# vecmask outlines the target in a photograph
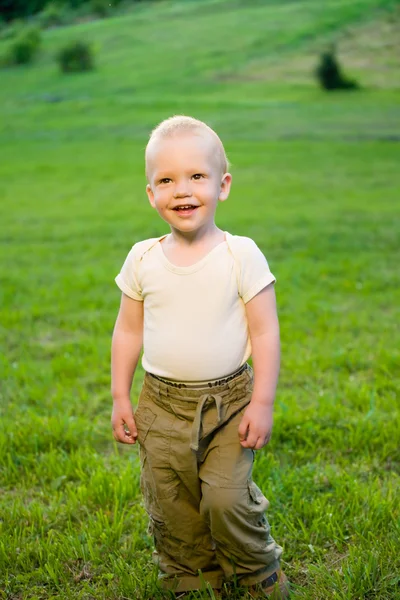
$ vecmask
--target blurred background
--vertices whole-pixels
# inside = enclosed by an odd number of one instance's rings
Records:
[[[232,164],[233,184],[230,199],[217,210],[217,225],[233,234],[252,236],[265,254],[276,277],[282,340],[282,369],[272,442],[256,456],[255,478],[271,502],[269,513],[273,535],[284,548],[284,567],[294,586],[294,599],[399,599],[399,478],[399,357],[400,3],[393,0],[165,0],[82,1],[0,0],[0,413],[0,599],[165,598],[157,589],[140,490],[138,448],[117,446],[112,440],[109,364],[111,336],[120,298],[113,280],[134,242],[166,233],[166,225],[151,208],[145,195],[144,150],[150,131],[161,120],[174,114],[187,114],[206,121],[221,136]],[[132,400],[135,405],[143,376],[140,366],[134,380]],[[232,588],[226,597],[246,597]],[[205,589],[193,598],[213,598]]]

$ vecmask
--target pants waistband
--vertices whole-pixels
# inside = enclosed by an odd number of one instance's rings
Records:
[[[223,385],[228,382],[239,376],[244,372],[250,369],[248,363],[243,363],[245,364],[236,371],[230,375],[222,379],[213,380],[209,381],[194,383],[184,382],[179,382],[166,379],[160,377],[148,372],[147,374],[151,377],[157,380],[176,388],[205,389],[216,386]]]

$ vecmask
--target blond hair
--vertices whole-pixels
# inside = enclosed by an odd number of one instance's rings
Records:
[[[176,115],[163,121],[156,126],[151,133],[145,152],[146,168],[146,175],[148,178],[148,164],[149,146],[156,141],[180,134],[202,132],[210,136],[215,145],[218,162],[220,162],[222,174],[226,173],[229,168],[229,162],[222,142],[216,132],[204,122],[189,116],[180,115]]]

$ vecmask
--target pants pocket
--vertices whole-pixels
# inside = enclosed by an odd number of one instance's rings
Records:
[[[134,417],[138,433],[138,440],[140,445],[143,445],[150,430],[157,416],[148,406],[143,406],[139,404],[139,406],[134,415]]]
[[[268,508],[269,502],[260,489],[254,482],[253,480],[248,481],[249,503],[249,507],[251,511],[257,513],[257,514],[262,513]]]
[[[248,483],[249,523],[256,528],[252,530],[253,532],[257,531],[257,535],[255,535],[252,541],[246,544],[248,551],[258,554],[267,551],[269,552],[274,542],[270,534],[270,527],[265,512],[269,505],[269,502],[260,489],[253,481],[249,481]]]

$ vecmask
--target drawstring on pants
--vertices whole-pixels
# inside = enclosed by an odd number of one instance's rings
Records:
[[[202,418],[204,406],[208,399],[214,400],[217,410],[217,426],[221,423],[222,419],[222,398],[220,395],[208,394],[204,394],[200,399],[198,403],[193,423],[192,431],[190,448],[197,452],[199,449],[200,439],[202,431]]]

